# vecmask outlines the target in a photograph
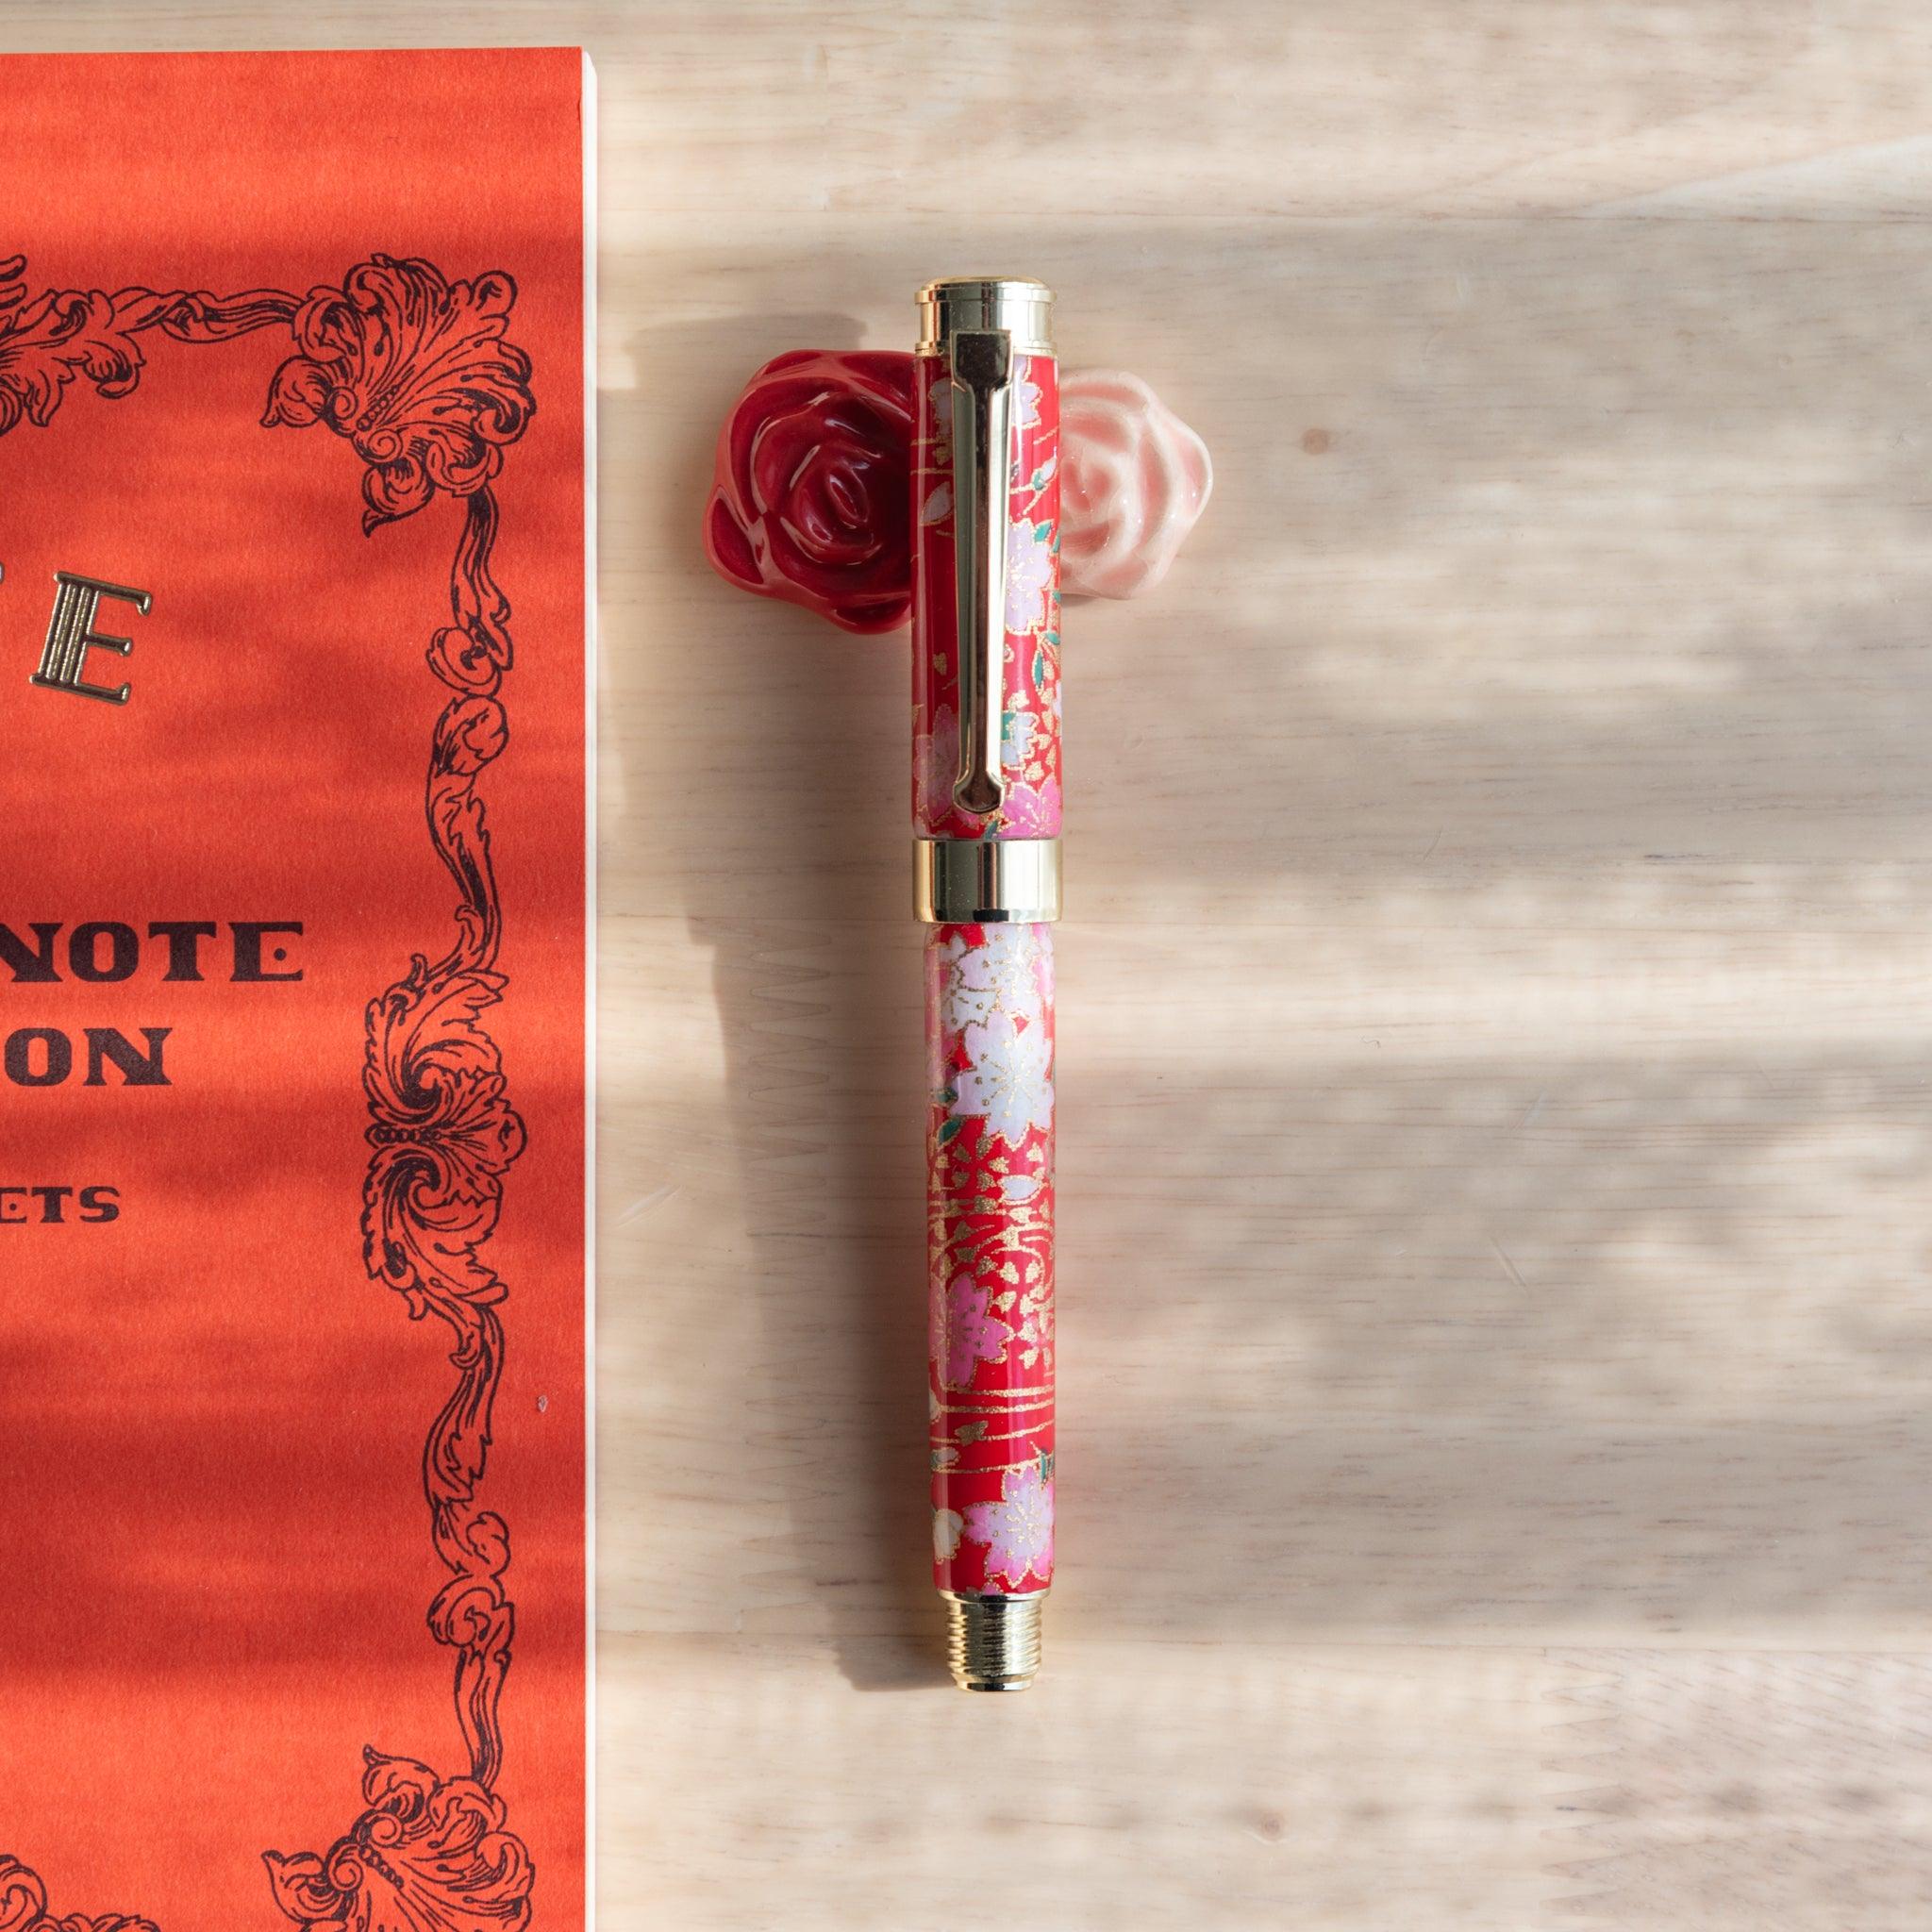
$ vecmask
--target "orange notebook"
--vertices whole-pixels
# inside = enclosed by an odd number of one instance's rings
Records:
[[[10,152],[0,212],[0,1930],[306,1925],[441,1932],[581,1924],[586,1892],[587,185],[591,89],[575,50],[0,58]]]

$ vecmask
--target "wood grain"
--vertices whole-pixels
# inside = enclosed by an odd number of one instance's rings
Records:
[[[1932,385],[1932,31],[1906,0],[1124,4],[551,6],[33,6],[0,0],[8,45],[584,40],[603,78],[603,906],[601,1424],[601,1892],[612,1925],[1141,1928],[1917,1927],[1932,1846],[1924,1571],[1932,1373],[1922,1194],[1932,1141],[1927,1035]],[[917,935],[904,914],[904,647],[839,638],[714,581],[694,536],[717,420],[744,374],[782,347],[904,344],[918,281],[991,263],[1056,284],[1068,361],[1142,372],[1216,451],[1217,497],[1171,581],[1142,605],[1081,608],[1067,623],[1070,921],[1062,930],[1064,1562],[1039,1691],[985,1705],[941,1690],[922,1546]],[[963,1750],[985,1754],[983,1787],[939,1774]]]

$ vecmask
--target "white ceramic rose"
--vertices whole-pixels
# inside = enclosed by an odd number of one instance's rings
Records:
[[[1062,590],[1066,595],[1129,598],[1159,583],[1208,499],[1212,483],[1211,460],[1202,439],[1165,406],[1142,379],[1123,371],[1075,371],[1062,381],[1061,554]]]

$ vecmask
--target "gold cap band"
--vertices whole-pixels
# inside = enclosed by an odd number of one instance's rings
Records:
[[[1005,331],[1010,335],[1013,354],[1055,355],[1051,323],[1052,291],[1038,281],[1022,278],[951,278],[931,282],[919,291],[920,326],[919,354],[942,354],[951,337],[963,331]]]

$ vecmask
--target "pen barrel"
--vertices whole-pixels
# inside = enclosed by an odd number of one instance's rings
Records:
[[[955,484],[953,382],[942,353],[917,357],[912,638],[914,724],[913,816],[916,836],[943,839],[1057,839],[1061,827],[1059,617],[1059,413],[1058,364],[1049,353],[1015,353],[1011,364],[1010,439],[1005,520],[993,538],[1004,558],[1000,805],[989,813],[971,811],[956,798],[962,728],[961,642],[956,588],[959,517]]]
[[[964,1596],[1018,1596],[1043,1591],[1053,1579],[1055,1495],[1054,951],[1049,924],[930,924],[925,950],[928,1094],[929,1403],[935,1581],[941,1591]]]

